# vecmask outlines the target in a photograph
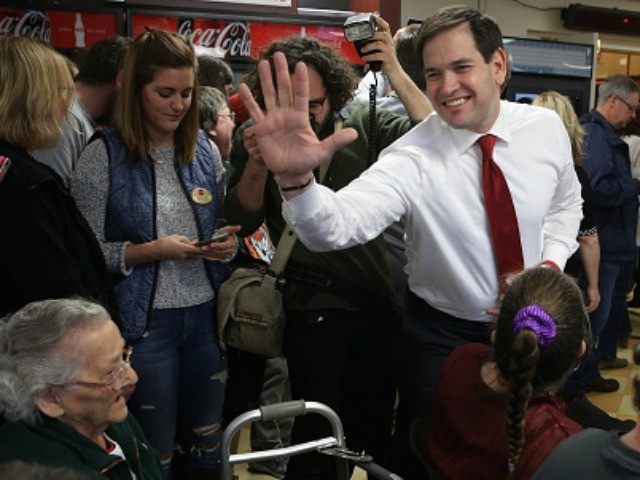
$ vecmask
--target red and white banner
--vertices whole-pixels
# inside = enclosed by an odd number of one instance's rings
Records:
[[[353,44],[345,39],[342,26],[316,25],[308,25],[246,21],[234,21],[163,16],[134,13],[132,17],[132,32],[134,37],[139,35],[147,27],[174,31],[188,36],[194,45],[216,49],[222,54],[232,57],[245,57],[258,58],[261,50],[277,39],[292,35],[303,35],[316,37],[321,41],[329,44],[342,53],[353,64],[363,64]]]
[[[24,36],[38,39],[57,48],[79,48],[88,47],[99,40],[117,34],[116,13],[81,12],[54,10],[35,10],[0,8],[0,36]]]

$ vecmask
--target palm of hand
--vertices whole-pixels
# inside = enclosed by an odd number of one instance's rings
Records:
[[[277,79],[277,90],[274,86],[269,61],[262,60],[259,65],[259,72],[265,107],[265,112],[260,108],[246,85],[242,84],[239,90],[242,99],[254,122],[255,136],[262,158],[268,169],[276,175],[294,177],[308,174],[317,166],[330,158],[335,150],[357,138],[357,132],[351,128],[342,129],[319,142],[310,124],[308,107],[309,97],[309,81],[306,67],[302,62],[296,65],[293,78],[291,78],[283,52],[276,52],[273,57]]]
[[[291,108],[276,108],[256,126],[256,138],[264,161],[268,168],[276,175],[282,174],[291,175],[303,174],[313,169],[329,155],[325,147],[319,140],[310,126],[308,117],[305,113],[297,111]]]

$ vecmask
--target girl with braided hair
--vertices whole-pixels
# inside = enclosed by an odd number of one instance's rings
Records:
[[[454,479],[520,479],[529,478],[555,446],[569,436],[583,429],[565,415],[563,402],[555,394],[578,365],[590,335],[582,294],[572,278],[549,268],[533,268],[516,276],[505,293],[492,335],[493,349],[483,344],[468,344],[454,350],[447,360],[431,408],[431,419],[427,434],[427,450],[430,461],[444,477]]]

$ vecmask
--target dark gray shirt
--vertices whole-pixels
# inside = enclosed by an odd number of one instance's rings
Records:
[[[541,466],[533,477],[533,480],[566,480],[570,479],[591,480],[605,480],[610,479],[623,480],[640,479],[640,452],[623,444],[617,432],[609,432],[590,428],[565,440],[557,446]]]
[[[69,110],[62,125],[62,133],[57,145],[48,149],[32,151],[32,155],[36,160],[49,166],[55,170],[62,179],[65,186],[69,189],[70,176],[75,169],[76,163],[83,149],[95,131],[96,124],[76,97],[72,102]]]

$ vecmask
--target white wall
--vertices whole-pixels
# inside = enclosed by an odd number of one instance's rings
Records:
[[[543,11],[525,7],[512,0],[488,0],[468,1],[460,0],[456,1],[434,0],[401,0],[401,21],[404,26],[409,18],[423,19],[439,8],[445,6],[465,3],[475,6],[495,19],[500,26],[505,36],[556,39],[560,41],[571,41],[582,35],[580,31],[568,30],[563,27],[559,9]],[[541,8],[549,8],[561,6],[567,6],[572,3],[579,3],[586,5],[620,9],[640,12],[640,0],[613,1],[605,2],[598,0],[523,0],[523,2]],[[640,51],[640,36],[618,36],[606,34],[600,34],[602,48],[635,51]]]

